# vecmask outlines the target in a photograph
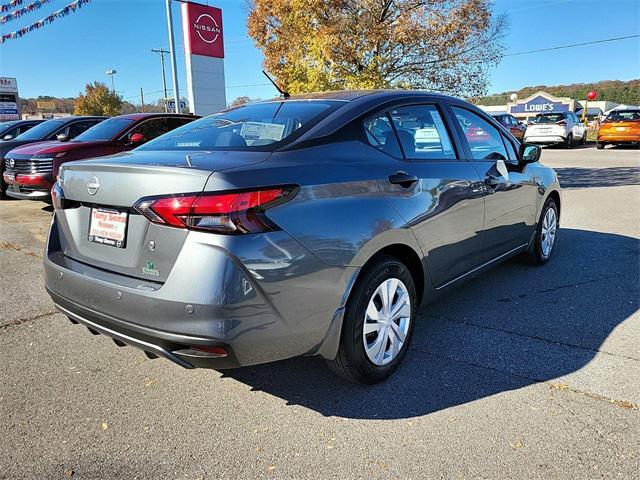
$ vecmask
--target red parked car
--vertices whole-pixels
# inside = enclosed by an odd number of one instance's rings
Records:
[[[46,200],[50,199],[50,190],[55,181],[60,165],[66,162],[91,158],[114,154],[132,149],[167,132],[186,124],[199,117],[188,115],[149,113],[151,114],[128,114],[108,119],[87,130],[69,142],[42,142],[16,148],[7,153],[5,158],[6,168],[3,180],[8,184],[7,195],[14,198],[23,199]]]

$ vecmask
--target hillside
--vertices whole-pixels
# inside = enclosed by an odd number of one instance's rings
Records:
[[[640,104],[640,78],[628,81],[608,80],[593,83],[550,86],[543,85],[528,87],[515,91],[520,99],[525,98],[538,91],[542,90],[559,97],[568,97],[577,100],[584,100],[588,91],[593,90],[597,91],[598,95],[597,100],[608,100],[613,102],[636,105]],[[481,105],[500,105],[508,102],[510,96],[514,91],[508,91],[474,99],[474,103]]]

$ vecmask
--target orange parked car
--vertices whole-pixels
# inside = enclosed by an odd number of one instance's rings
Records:
[[[640,145],[640,110],[636,109],[620,110],[610,112],[598,129],[597,142],[597,148],[602,149],[608,144],[614,145],[629,144]]]

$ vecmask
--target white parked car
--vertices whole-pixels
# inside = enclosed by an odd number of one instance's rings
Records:
[[[553,113],[539,113],[529,125],[525,133],[524,138],[524,143],[543,144],[560,144],[569,148],[578,143],[583,144],[586,142],[587,134],[587,130],[585,126],[573,112],[563,112]]]

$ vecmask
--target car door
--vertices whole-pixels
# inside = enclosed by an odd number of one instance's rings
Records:
[[[365,121],[365,129],[371,144],[379,148],[393,159],[389,165],[388,178],[380,183],[389,201],[411,228],[425,256],[434,287],[441,287],[470,271],[478,264],[484,213],[484,203],[480,178],[472,164],[462,159],[458,140],[454,131],[447,124],[440,105],[436,102],[396,106]],[[416,145],[416,132],[429,128],[428,142],[425,135],[420,136],[421,141]]]
[[[482,237],[481,262],[485,263],[528,244],[533,232],[535,221],[535,202],[537,187],[531,169],[518,160],[517,143],[486,118],[462,106],[451,106],[452,113],[458,121],[456,126],[463,135],[465,146],[465,157],[476,169],[483,182],[481,191],[485,201],[485,211]],[[464,133],[465,129],[475,132],[481,131],[483,135],[469,135]]]

